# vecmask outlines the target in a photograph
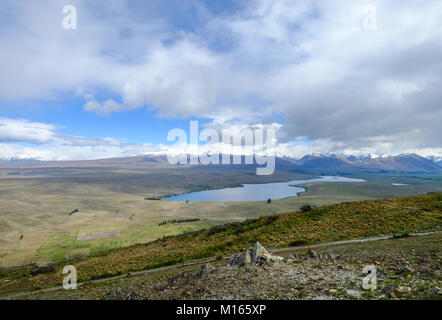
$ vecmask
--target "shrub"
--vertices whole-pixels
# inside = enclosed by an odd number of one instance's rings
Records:
[[[411,236],[407,233],[398,233],[393,235],[393,239],[398,239],[410,237]]]
[[[310,211],[314,208],[312,206],[308,204],[305,204],[300,207],[301,212],[305,212]]]
[[[289,243],[289,246],[298,246],[307,245],[308,243],[308,241],[304,239],[298,239],[296,240],[295,240]]]
[[[228,226],[226,225],[218,225],[218,226],[211,227],[207,233],[208,236],[218,233],[223,232],[228,230]]]

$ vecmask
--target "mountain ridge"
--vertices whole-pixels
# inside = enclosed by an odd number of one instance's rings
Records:
[[[359,156],[348,156],[332,154],[331,155],[317,154],[307,155],[295,162],[299,166],[304,169],[339,169],[362,170],[398,171],[413,172],[442,172],[442,167],[437,163],[431,160],[413,153],[411,154],[402,154],[395,156],[386,156],[374,157],[371,155]]]
[[[429,172],[438,173],[442,172],[442,167],[435,157],[426,158],[414,153],[408,154],[402,154],[394,156],[387,155],[383,156],[374,156],[370,154],[357,156],[353,155],[331,154],[312,153],[304,156],[298,159],[285,156],[276,156],[276,167],[286,170],[327,170],[331,171],[336,170],[365,171],[363,170],[376,171],[422,172]],[[55,165],[94,165],[98,166],[115,165],[138,165],[161,166],[172,166],[167,159],[167,154],[144,154],[135,156],[110,158],[92,160],[62,161],[39,161],[35,159],[20,159],[0,160],[0,167],[52,166]],[[234,164],[226,165],[222,163],[220,154],[220,165],[209,165],[209,167],[222,166],[227,168],[241,166],[253,167],[257,164],[248,165],[244,165],[244,155],[240,164]],[[187,164],[187,166],[207,166],[200,163],[198,164]]]

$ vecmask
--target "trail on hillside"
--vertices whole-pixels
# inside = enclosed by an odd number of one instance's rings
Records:
[[[93,283],[95,284],[113,281],[123,278],[136,276],[183,267],[203,264],[217,260],[216,256],[210,258],[195,260],[190,262],[177,264],[169,266],[143,270],[124,274],[107,278],[104,278],[76,284],[79,287],[87,283]],[[356,239],[337,241],[322,243],[293,247],[269,249],[268,251],[272,253],[290,252],[295,251],[306,250],[314,248],[360,243],[376,241],[394,239],[393,235],[388,236],[382,236],[360,239]],[[12,299],[35,294],[50,292],[63,289],[62,285],[54,287],[47,288],[32,292],[21,292],[0,297],[0,300]],[[424,236],[442,232],[442,231],[434,231],[436,232],[414,233],[408,236]]]

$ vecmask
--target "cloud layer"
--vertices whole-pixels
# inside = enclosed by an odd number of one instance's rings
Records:
[[[152,2],[115,0],[103,2],[71,1],[78,9],[78,31],[66,31],[61,26],[62,16],[59,1],[48,0],[37,3],[19,0],[0,4],[0,10],[7,17],[0,22],[0,98],[12,100],[35,99],[62,99],[66,93],[83,97],[85,111],[105,116],[111,113],[136,109],[148,106],[155,109],[160,117],[169,118],[197,116],[212,119],[210,126],[220,128],[251,125],[280,122],[279,138],[281,149],[291,154],[305,151],[395,154],[410,151],[442,155],[442,109],[440,105],[442,98],[442,2],[435,0],[425,1],[370,1],[377,9],[377,30],[366,30],[362,26],[366,1],[342,1],[254,0],[221,12],[216,12],[202,1],[172,1],[166,7],[159,1]],[[3,144],[24,141],[40,144],[53,143],[54,126],[24,121],[4,119],[0,121],[0,140]]]
[[[98,139],[61,134],[57,132],[58,127],[54,125],[30,121],[4,118],[0,118],[0,160],[9,160],[13,159],[30,160],[55,161],[78,160],[87,160],[127,156],[133,156],[146,153],[151,153],[164,152],[166,146],[149,144],[137,144],[111,138]]]

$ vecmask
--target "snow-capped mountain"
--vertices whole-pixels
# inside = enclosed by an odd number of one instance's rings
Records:
[[[306,155],[296,162],[296,164],[305,169],[365,169],[374,170],[397,171],[424,172],[442,172],[442,167],[438,164],[429,159],[423,157],[416,154],[404,154],[396,156],[382,156],[376,157],[372,155],[357,156],[353,155],[348,156],[338,155],[310,154],[312,155]]]

